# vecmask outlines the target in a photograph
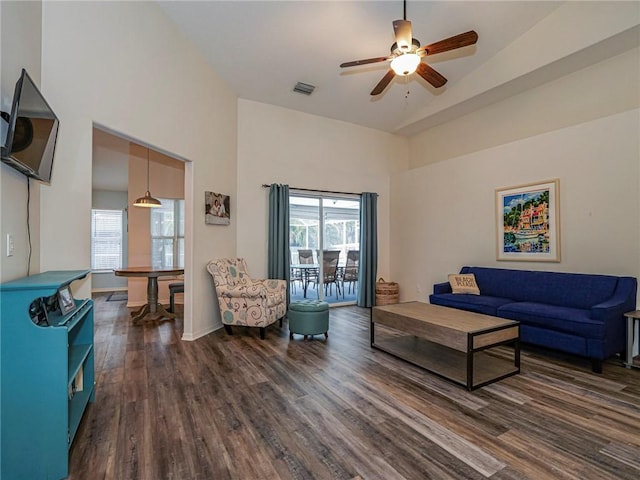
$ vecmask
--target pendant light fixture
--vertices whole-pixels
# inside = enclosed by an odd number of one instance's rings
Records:
[[[132,206],[150,208],[154,208],[161,207],[162,203],[157,199],[151,196],[149,189],[149,167],[150,163],[149,156],[149,148],[147,148],[147,190],[144,196],[137,199]]]

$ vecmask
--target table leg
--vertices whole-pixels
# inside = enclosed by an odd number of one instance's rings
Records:
[[[166,310],[163,305],[158,303],[157,306],[157,310],[161,315],[161,316],[157,318],[161,318],[165,317],[171,319],[175,319],[176,315]]]
[[[303,298],[307,299],[308,280],[308,270],[304,268],[302,277],[303,279]]]
[[[148,277],[147,300],[149,307],[149,313],[156,313],[158,304],[158,284],[157,277]]]
[[[156,319],[164,318],[175,319],[176,315],[166,310],[162,304],[158,303],[158,282],[157,277],[148,277],[147,294],[147,304],[142,306],[139,310],[131,313],[131,315],[134,321],[138,321],[148,314],[154,314],[158,313],[161,315]]]
[[[137,311],[131,313],[131,314],[133,321],[135,321],[139,320],[145,316],[150,312],[150,308],[149,304],[145,304]]]
[[[634,330],[634,317],[627,317],[627,336],[626,355],[626,359],[625,364],[626,368],[631,368],[633,364],[633,350],[635,333]]]

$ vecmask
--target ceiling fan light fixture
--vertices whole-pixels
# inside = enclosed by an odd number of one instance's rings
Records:
[[[391,62],[391,67],[397,75],[406,76],[411,74],[415,72],[417,68],[420,63],[421,59],[417,54],[413,53],[407,53],[396,56]]]

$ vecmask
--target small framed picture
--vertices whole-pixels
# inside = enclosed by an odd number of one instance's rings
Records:
[[[230,199],[228,195],[221,194],[209,191],[205,191],[205,224],[212,225],[230,225]]]
[[[64,315],[74,310],[76,306],[69,284],[65,286],[60,288],[59,288],[57,293],[58,295],[58,301],[61,313]]]

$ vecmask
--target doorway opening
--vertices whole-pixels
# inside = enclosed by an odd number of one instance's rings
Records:
[[[147,302],[147,279],[120,277],[114,276],[114,269],[135,266],[166,267],[170,264],[189,270],[191,259],[187,247],[190,233],[186,227],[187,217],[191,210],[189,199],[189,162],[105,127],[94,124],[93,132],[92,191],[92,214],[104,210],[110,213],[119,212],[122,219],[117,237],[113,231],[115,227],[108,230],[109,247],[120,246],[118,265],[109,264],[107,268],[100,268],[94,260],[105,242],[96,242],[97,230],[92,230],[92,293],[112,292],[130,308],[138,308]],[[162,200],[162,207],[155,209],[143,209],[132,206],[134,199],[141,196],[148,184],[150,176],[153,194]],[[191,310],[187,304],[188,292],[175,295],[175,303],[183,303],[183,334],[188,334],[192,330]],[[158,301],[164,305],[170,305],[169,283],[177,281],[184,282],[182,278],[163,277],[159,283]],[[99,237],[104,241],[104,233]]]

